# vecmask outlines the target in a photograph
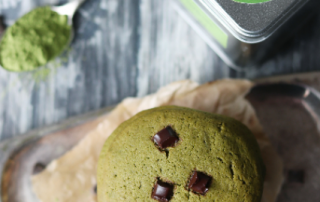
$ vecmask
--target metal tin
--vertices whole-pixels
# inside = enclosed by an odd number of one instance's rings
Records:
[[[221,58],[228,65],[236,69],[243,69],[243,67],[249,67],[256,66],[263,62],[268,55],[276,49],[297,29],[298,25],[308,18],[319,5],[320,1],[314,0],[235,0],[176,0],[175,7],[179,13]],[[253,2],[264,1],[263,3],[240,3],[235,1]]]

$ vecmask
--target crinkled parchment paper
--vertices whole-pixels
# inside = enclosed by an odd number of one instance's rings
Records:
[[[243,80],[222,80],[200,85],[191,81],[187,80],[173,83],[162,88],[155,94],[140,98],[127,98],[116,107],[97,127],[92,129],[83,140],[70,151],[60,158],[53,161],[41,174],[32,177],[33,189],[41,202],[92,202],[97,200],[92,188],[96,185],[96,171],[99,154],[105,141],[117,126],[134,115],[143,110],[155,107],[167,105],[177,105],[229,116],[239,120],[251,129],[258,141],[267,170],[264,186],[264,190],[262,202],[274,202],[280,190],[283,178],[282,173],[282,161],[269,142],[257,118],[253,108],[248,101],[244,98],[252,86],[251,82]]]

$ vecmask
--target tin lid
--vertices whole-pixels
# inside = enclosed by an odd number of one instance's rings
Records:
[[[213,16],[217,19],[237,38],[241,41],[248,43],[257,43],[263,41],[273,34],[278,28],[299,10],[308,2],[312,0],[241,0],[195,0],[208,14]],[[250,3],[243,3],[245,2],[252,2]]]

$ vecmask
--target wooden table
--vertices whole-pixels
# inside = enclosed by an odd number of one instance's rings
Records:
[[[87,0],[79,10],[75,17],[76,36],[69,52],[47,67],[33,72],[23,73],[10,73],[0,68],[0,140],[21,134],[33,128],[44,126],[62,121],[69,117],[114,104],[129,96],[142,96],[155,92],[158,88],[171,82],[183,79],[191,79],[201,83],[221,78],[255,78],[273,75],[320,70],[320,15],[316,16],[297,33],[279,52],[276,56],[262,66],[248,72],[239,73],[228,68],[181,17],[173,8],[171,0]],[[57,0],[0,0],[0,15],[4,15],[8,24],[12,24],[16,19],[36,6],[49,4],[53,5],[66,2]]]

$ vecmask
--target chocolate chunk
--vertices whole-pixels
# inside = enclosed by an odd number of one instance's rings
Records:
[[[161,149],[164,149],[168,147],[173,147],[179,140],[179,139],[175,132],[172,128],[168,126],[154,135],[153,140]]]
[[[303,170],[289,170],[288,173],[287,178],[289,183],[294,183],[303,184],[304,182],[304,176],[305,174]]]
[[[194,192],[197,193],[204,195],[208,190],[211,183],[212,177],[205,174],[201,172],[195,171],[194,171],[190,179],[188,187]]]
[[[41,172],[45,169],[46,166],[45,165],[41,163],[37,163],[34,167],[33,171],[33,175],[35,175]]]
[[[168,202],[172,198],[173,194],[174,185],[158,180],[153,189],[151,197],[156,200],[157,200],[161,202]]]

